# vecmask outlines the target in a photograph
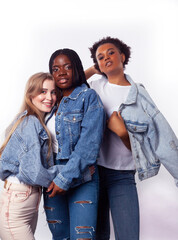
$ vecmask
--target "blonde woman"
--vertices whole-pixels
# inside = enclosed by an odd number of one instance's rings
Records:
[[[13,239],[20,240],[30,240],[34,239],[34,233],[36,228],[38,213],[38,208],[41,196],[41,187],[48,187],[61,170],[63,166],[53,166],[53,156],[51,148],[51,137],[44,123],[45,114],[50,112],[54,106],[57,98],[55,83],[51,74],[47,73],[36,73],[28,80],[21,112],[18,114],[18,118],[13,123],[10,132],[0,150],[0,179],[4,181],[4,188],[0,196],[0,240],[9,240]],[[90,180],[91,176],[87,177],[92,173],[89,167],[84,173],[82,179],[76,180],[72,187],[74,187],[86,181]]]

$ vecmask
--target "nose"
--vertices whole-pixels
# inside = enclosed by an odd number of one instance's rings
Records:
[[[51,101],[52,99],[51,93],[49,91],[46,96],[46,99]]]
[[[66,75],[66,72],[64,68],[60,68],[58,72],[58,76],[61,76]]]
[[[110,57],[110,56],[106,54],[105,57],[105,61],[107,61]]]

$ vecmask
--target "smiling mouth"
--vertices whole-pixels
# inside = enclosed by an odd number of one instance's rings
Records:
[[[111,63],[113,62],[109,61],[104,65],[107,67],[111,66],[113,64]]]
[[[46,107],[51,108],[52,107],[52,103],[43,103]]]

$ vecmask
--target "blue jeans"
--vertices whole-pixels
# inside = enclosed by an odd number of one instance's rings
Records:
[[[135,180],[135,171],[121,171],[109,169],[99,166],[100,188],[99,200],[98,215],[97,231],[96,238],[98,240],[110,240],[110,230],[109,213],[109,209],[111,210],[111,214],[113,222],[115,237],[116,240],[139,240],[139,208],[138,199]]]
[[[55,197],[51,198],[48,197],[49,193],[44,190],[44,207],[47,218],[48,225],[53,236],[53,240],[69,240],[67,239],[73,240],[80,239],[84,238],[93,240],[95,239],[97,219],[98,198],[99,188],[98,172],[96,168],[96,170],[91,181],[80,185],[80,186],[70,189],[66,194],[62,195],[56,195]]]

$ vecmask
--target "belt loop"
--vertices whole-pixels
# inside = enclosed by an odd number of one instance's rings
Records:
[[[11,185],[13,184],[11,183],[6,180],[5,179],[4,188],[7,190],[9,190]]]

